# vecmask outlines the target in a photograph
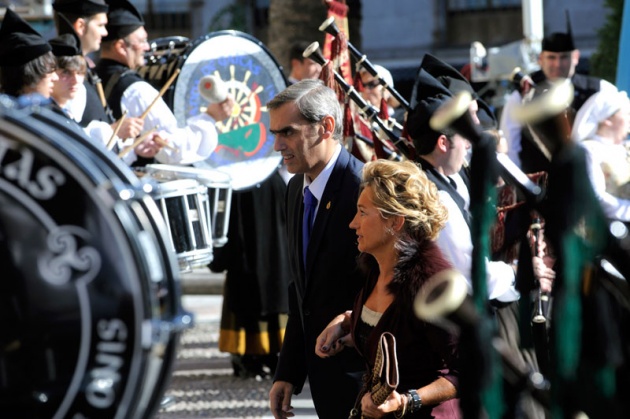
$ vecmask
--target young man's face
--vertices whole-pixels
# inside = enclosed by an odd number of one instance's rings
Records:
[[[106,13],[99,13],[88,19],[82,19],[84,24],[81,30],[76,30],[81,40],[82,48],[84,55],[100,50],[101,42],[103,37],[107,36],[106,24],[108,22]],[[77,24],[75,24],[75,31],[77,28]]]

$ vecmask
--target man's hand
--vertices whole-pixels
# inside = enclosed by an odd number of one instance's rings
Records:
[[[143,129],[144,125],[144,120],[139,118],[126,117],[122,123],[121,127],[118,131],[118,137],[124,139],[130,138],[134,138],[138,137],[141,133]],[[112,124],[112,129],[116,130],[115,129],[119,122],[119,120]]]
[[[161,150],[163,146],[162,145],[167,141],[160,137],[158,133],[154,133],[150,135],[135,148],[134,151],[137,156],[147,158],[153,158]]]
[[[291,400],[294,388],[294,387],[291,383],[284,381],[275,381],[269,393],[270,409],[275,419],[283,419],[295,416],[292,411]]]
[[[217,103],[213,103],[209,104],[207,108],[206,113],[210,116],[216,121],[221,121],[227,119],[230,115],[231,117],[235,104],[233,99],[229,94],[224,101]]]

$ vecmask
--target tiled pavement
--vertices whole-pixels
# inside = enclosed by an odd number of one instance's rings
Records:
[[[270,379],[246,379],[233,377],[229,354],[219,352],[217,346],[222,299],[221,294],[223,277],[201,270],[187,274],[182,274],[182,287],[184,294],[182,301],[184,308],[195,315],[195,326],[183,332],[171,380],[165,394],[171,402],[157,412],[156,419],[219,418],[251,418],[272,419],[268,406],[268,394],[271,384]],[[312,419],[317,417],[306,385],[304,393],[293,397],[292,404],[297,418]]]

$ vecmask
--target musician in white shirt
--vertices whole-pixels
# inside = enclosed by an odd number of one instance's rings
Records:
[[[234,100],[228,95],[224,101],[208,105],[206,112],[188,118],[185,126],[180,127],[176,118],[156,89],[133,70],[144,64],[144,53],[149,50],[148,37],[141,14],[131,3],[124,1],[110,5],[108,14],[107,37],[103,40],[101,48],[101,58],[96,67],[96,71],[102,80],[108,95],[107,99],[115,117],[119,117],[125,110],[132,117],[142,116],[148,109],[144,122],[144,130],[157,129],[161,137],[167,141],[169,146],[163,147],[155,157],[158,162],[168,164],[189,164],[204,160],[212,153],[218,144],[218,134],[214,122],[228,118],[234,106]],[[116,76],[115,82],[109,82]]]

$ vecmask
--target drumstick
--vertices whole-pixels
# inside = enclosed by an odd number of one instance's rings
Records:
[[[154,139],[155,142],[173,151],[177,152],[178,150],[178,148],[174,146],[173,146],[158,136],[157,135]]]
[[[144,119],[147,116],[151,109],[158,100],[162,97],[178,75],[180,73],[181,69],[177,68],[162,88],[157,96],[140,117],[140,119]]]
[[[107,102],[104,93],[102,85],[102,84],[100,81],[96,83],[97,92],[101,101],[103,108],[106,108],[107,106]]]
[[[117,124],[110,139],[107,144],[107,149],[110,150],[112,149],[115,143],[115,140],[118,133],[125,119],[127,114],[127,110],[125,110],[122,115]]]
[[[153,129],[148,130],[143,133],[135,140],[133,144],[123,149],[118,155],[121,159],[123,157],[130,151],[140,144],[149,135],[157,130],[157,127],[151,128]]]

